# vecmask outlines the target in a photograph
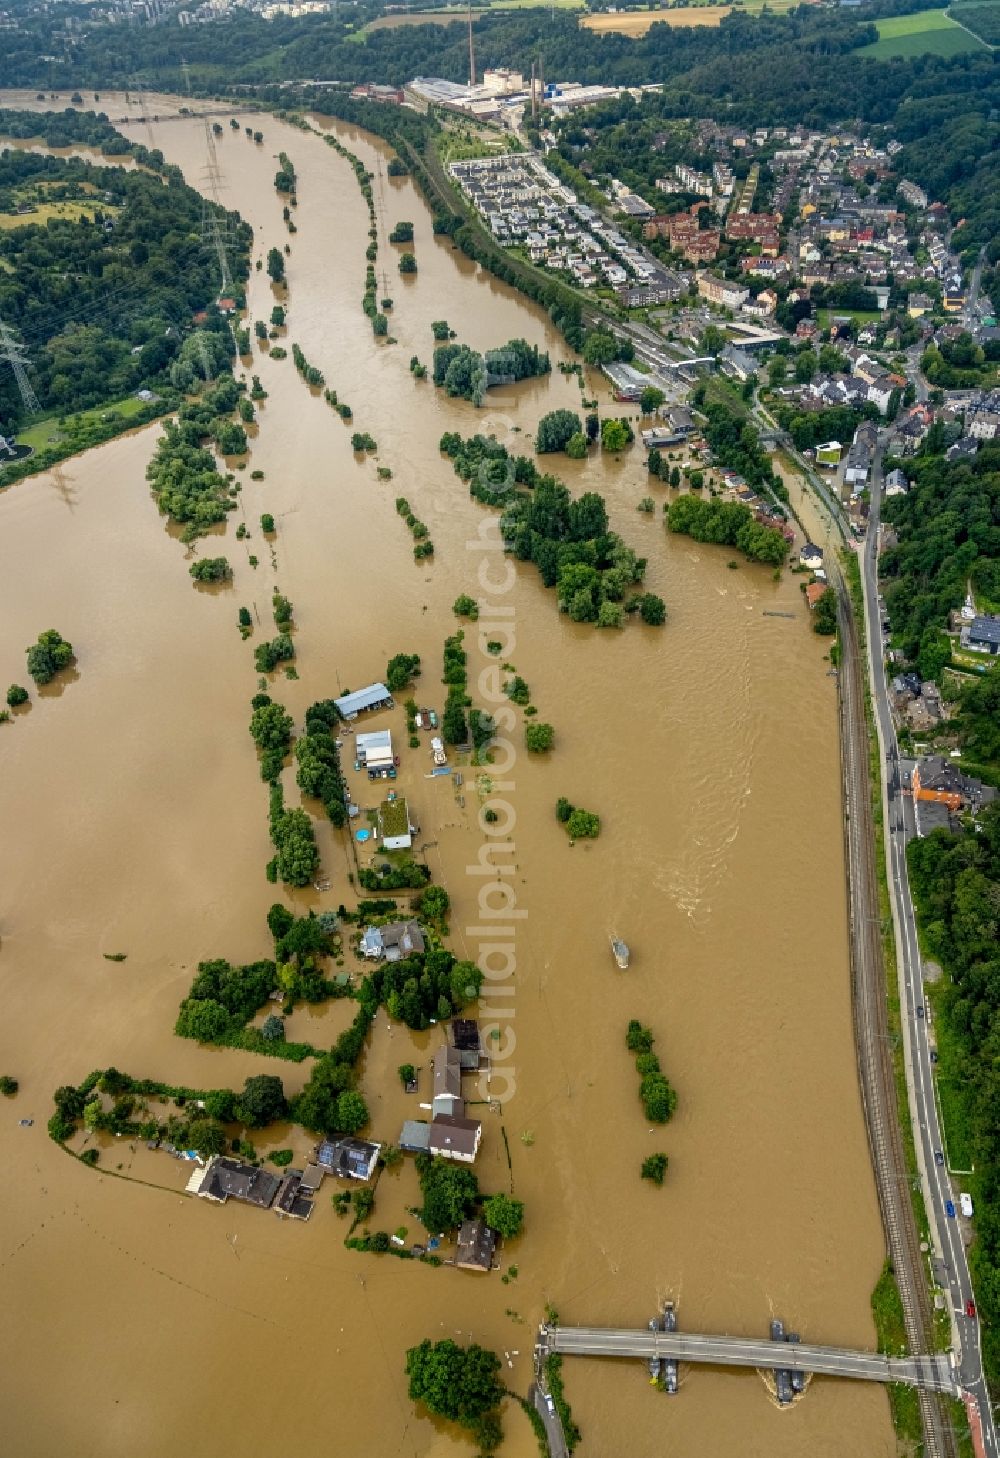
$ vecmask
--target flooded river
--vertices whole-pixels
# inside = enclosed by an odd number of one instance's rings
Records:
[[[416,1412],[406,1395],[403,1351],[422,1337],[471,1336],[510,1356],[509,1386],[527,1392],[534,1325],[551,1302],[566,1323],[642,1326],[667,1295],[690,1330],[761,1334],[774,1313],[813,1342],[873,1345],[869,1298],[884,1253],[856,1079],[851,1023],[834,681],[792,575],[727,562],[727,552],[667,537],[657,515],[635,510],[650,488],[641,451],[557,466],[572,488],[603,492],[616,530],[649,561],[646,585],[667,601],[667,626],[603,632],[564,619],[530,563],[512,567],[510,590],[493,594],[515,639],[504,648],[558,739],[550,757],[527,757],[518,716],[508,788],[517,904],[509,986],[490,1001],[502,1114],[486,1110],[479,1182],[525,1200],[526,1232],[504,1255],[520,1274],[501,1280],[349,1252],[324,1190],[308,1225],[183,1198],[184,1170],[164,1155],[112,1146],[95,1174],[64,1155],[45,1135],[53,1087],[109,1064],[176,1083],[218,1087],[274,1070],[294,1092],[308,1070],[175,1039],[172,1020],[199,958],[269,956],[267,798],[248,731],[253,641],[240,643],[236,607],[256,607],[266,636],[275,584],[294,602],[299,679],[273,688],[299,721],[310,701],[380,678],[392,653],[419,652],[425,666],[417,698],[441,709],[440,655],[458,593],[490,598],[477,577],[485,554],[497,585],[505,567],[476,548],[486,516],[437,450],[443,430],[531,431],[545,410],[581,404],[577,379],[558,374],[492,393],[482,411],[411,378],[410,356],[431,363],[431,321],[445,316],[462,340],[483,349],[519,335],[567,358],[546,316],[432,235],[429,211],[410,180],[387,178],[385,149],[345,127],[337,132],[373,168],[393,344],[376,344],[361,309],[368,217],[351,169],[324,141],[265,117],[263,147],[227,127],[217,146],[224,201],[253,223],[257,256],[288,241],[288,335],[355,411],[348,427],[295,374],[255,345],[253,368],[268,391],[241,496],[251,540],[207,538],[197,551],[225,550],[236,569],[233,588],[204,594],[188,578],[189,551],[165,528],[143,478],[158,427],[112,443],[0,494],[2,682],[23,680],[23,645],[55,626],[76,646],[74,679],[43,691],[0,732],[0,1070],[20,1079],[20,1096],[2,1107],[0,1450],[11,1458],[205,1458],[221,1449],[321,1446],[339,1455],[457,1455],[472,1449]],[[895,1450],[886,1397],[878,1388],[818,1380],[792,1411],[777,1411],[757,1374],[685,1369],[676,1401],[651,1391],[643,1364],[568,1359],[564,1375],[586,1458],[694,1453],[709,1458],[888,1458]],[[431,866],[450,891],[455,952],[482,954],[476,786],[432,779],[426,747],[403,753],[402,777]],[[393,1139],[429,1089],[428,1061],[440,1031],[415,1037],[380,1013],[361,1075],[375,1137]],[[649,1024],[680,1103],[672,1125],[649,1129],[623,1029],[631,1016]],[[202,122],[180,118],[131,129],[203,188],[208,149]],[[415,1175],[409,1162],[380,1181],[373,1227],[415,1231]],[[300,908],[351,901],[345,844],[324,825],[317,831],[331,890],[288,898]],[[571,847],[553,812],[559,795],[602,815],[601,839]],[[297,233],[288,236],[272,181],[281,149],[298,170]],[[405,494],[436,544],[433,563],[416,565],[394,498]],[[414,221],[418,275],[401,279],[386,234],[399,218]],[[349,1008],[295,1013],[294,1034],[332,1042]],[[526,1420],[508,1404],[506,1455],[527,1458],[537,1450]],[[370,431],[391,482],[351,453],[350,430]],[[265,272],[251,274],[250,317],[268,319],[275,296]],[[662,1190],[639,1180],[640,1161],[661,1148],[671,1159]],[[404,1096],[395,1072],[404,1060],[423,1065],[420,1095]],[[633,966],[617,973],[607,946],[612,931],[632,944]],[[275,566],[256,526],[262,510],[276,515]],[[470,683],[491,662],[468,629]],[[406,741],[401,711],[374,721]]]

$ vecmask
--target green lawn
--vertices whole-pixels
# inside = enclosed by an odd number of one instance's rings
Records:
[[[948,57],[985,48],[983,43],[956,24],[943,10],[929,10],[875,21],[880,40],[861,49],[858,54],[880,59],[896,57],[910,57],[927,53]]]
[[[95,407],[89,410],[65,416],[65,425],[61,426],[57,417],[48,417],[35,423],[16,435],[17,442],[38,451],[50,444],[55,444],[92,422],[100,420],[101,416],[113,413],[124,419],[138,414],[149,403],[132,396],[121,401]]]
[[[817,321],[821,329],[829,329],[833,316],[848,317],[858,324],[878,321],[881,316],[878,311],[866,311],[830,308],[832,309],[817,309]]]

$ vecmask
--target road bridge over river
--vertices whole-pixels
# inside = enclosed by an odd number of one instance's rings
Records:
[[[539,1328],[537,1354],[541,1362],[550,1354],[672,1359],[685,1362],[769,1369],[780,1367],[790,1371],[885,1383],[898,1383],[958,1397],[961,1391],[951,1353],[894,1358],[877,1353],[751,1338],[693,1334],[688,1332],[662,1330],[543,1326]]]

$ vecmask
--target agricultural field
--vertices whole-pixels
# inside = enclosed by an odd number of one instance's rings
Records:
[[[381,16],[356,33],[354,38],[359,39],[374,30],[426,24],[445,24],[467,21],[468,6],[443,6],[435,8],[429,7],[396,14]],[[513,10],[542,7],[555,8],[561,10],[575,10],[584,8],[585,0],[491,0],[488,6],[476,6],[473,10],[474,17],[486,9]]]
[[[664,23],[673,27],[704,26],[718,26],[725,17],[735,11],[758,15],[766,6],[771,13],[790,10],[803,0],[733,0],[732,4],[696,3],[650,11],[640,10],[588,15],[580,21],[582,26],[604,33],[612,32],[634,37],[644,35],[654,23]]]
[[[861,49],[858,54],[880,59],[890,59],[894,57],[910,57],[927,53],[948,57],[984,48],[983,43],[956,23],[942,10],[927,10],[875,21],[879,34],[879,41]]]
[[[985,43],[996,46],[1000,44],[1000,7],[995,0],[962,0],[949,7],[949,15],[959,24],[976,33]]]
[[[730,5],[704,5],[651,11],[604,13],[589,15],[581,20],[581,26],[602,33],[619,33],[633,38],[644,35],[654,23],[664,23],[674,27],[699,26],[718,26],[724,17],[733,12]]]

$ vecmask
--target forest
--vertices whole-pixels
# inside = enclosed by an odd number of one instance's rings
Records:
[[[0,229],[0,314],[30,359],[29,378],[44,413],[66,413],[117,400],[142,388],[169,391],[171,367],[177,359],[194,314],[213,305],[218,289],[218,266],[213,254],[200,245],[202,198],[154,154],[140,148],[143,170],[8,150],[0,152],[0,212],[28,208],[23,225]],[[75,141],[110,148],[115,138],[130,152],[130,145],[97,117],[76,113],[74,122],[62,117],[55,133],[62,145]],[[17,426],[25,416],[12,371],[0,374],[0,421]],[[234,240],[229,259],[235,277],[244,278],[248,267],[250,229],[231,214]],[[0,131],[26,130],[25,113],[0,112]],[[50,215],[58,204],[64,215]]]
[[[941,1039],[940,1072],[957,1091],[968,1128],[975,1171],[971,1187],[976,1198],[976,1238],[969,1251],[979,1308],[986,1375],[992,1383],[1000,1379],[1000,1127],[996,1115],[1000,1100],[1000,807],[994,803],[981,813],[976,830],[967,829],[957,836],[942,830],[908,844],[911,889],[919,912],[922,948],[949,973],[935,1004],[939,1019],[947,1025],[948,1037]]]
[[[934,678],[951,655],[941,630],[946,626],[949,612],[961,607],[971,582],[980,606],[1000,610],[1000,445],[985,446],[970,460],[948,462],[941,454],[929,454],[906,462],[906,471],[912,482],[907,494],[885,500],[884,516],[896,529],[899,541],[883,555],[880,565],[895,641],[911,661],[917,662],[924,677]]]

